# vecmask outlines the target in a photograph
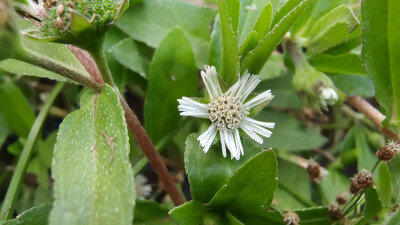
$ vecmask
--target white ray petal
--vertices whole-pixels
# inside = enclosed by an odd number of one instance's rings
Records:
[[[272,133],[272,132],[254,123],[245,122],[246,125],[248,125],[248,128],[253,129],[251,130],[265,137],[270,137]]]
[[[251,93],[254,90],[261,80],[259,79],[257,75],[254,75],[250,77],[250,79],[246,83],[242,93],[240,93],[239,98],[241,102],[244,102]]]
[[[243,123],[241,123],[240,126],[240,128],[248,134],[251,139],[252,137],[252,139],[260,144],[264,143],[263,142],[263,139],[254,132],[247,124]]]
[[[217,129],[214,129],[209,137],[209,141],[208,139],[206,146],[205,144],[203,151],[206,153],[207,153],[209,149],[212,144],[214,139],[217,134]]]
[[[249,122],[249,123],[253,123],[267,128],[271,128],[271,129],[275,127],[275,123],[271,122],[264,122],[260,121],[247,117],[246,117],[242,120]]]
[[[245,108],[250,109],[258,105],[259,105],[264,102],[272,100],[273,96],[274,97],[271,93],[271,90],[267,90],[260,94],[255,97],[247,102],[242,106]]]
[[[241,141],[239,131],[238,129],[235,129],[235,133],[236,145],[238,148],[239,151],[240,149],[241,155],[244,155],[243,147]],[[240,155],[239,156],[240,158]]]
[[[214,66],[210,67],[208,67],[206,68],[206,72],[202,71],[201,72],[201,76],[206,87],[208,93],[211,99],[219,97],[222,93],[219,83],[218,78],[218,74],[217,76],[216,70]]]
[[[219,131],[220,137],[220,138],[222,149],[223,156],[226,158],[226,149],[225,140],[223,132],[223,130],[221,130]]]
[[[215,124],[211,124],[209,128],[202,134],[196,139],[199,140],[203,148],[205,146],[207,142],[213,131],[214,129],[215,131],[216,126]]]

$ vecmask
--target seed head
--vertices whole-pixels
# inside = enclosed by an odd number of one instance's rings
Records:
[[[397,142],[392,140],[388,142],[388,144],[383,147],[376,152],[376,157],[383,161],[388,162],[392,160],[400,150],[400,144]]]
[[[335,220],[339,220],[342,216],[342,212],[340,208],[337,204],[330,204],[328,207],[329,212],[330,216],[331,219]]]
[[[371,172],[367,170],[363,169],[356,175],[351,178],[350,192],[355,195],[359,193],[361,191],[367,188],[373,184],[373,176]]]
[[[300,220],[299,216],[294,212],[290,211],[283,215],[284,219],[285,220],[283,220],[286,225],[298,225]]]
[[[319,182],[322,178],[325,173],[319,163],[314,161],[310,161],[308,165],[307,166],[307,171],[309,176],[314,182],[319,183]]]
[[[336,197],[336,201],[339,205],[343,205],[348,202],[349,198],[348,194],[346,192],[342,192]]]

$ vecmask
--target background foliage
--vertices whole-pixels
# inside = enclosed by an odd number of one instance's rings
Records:
[[[4,0],[0,4],[0,186],[1,205],[0,222],[5,225],[24,224],[284,224],[284,214],[291,210],[299,216],[301,224],[397,224],[400,219],[399,207],[400,187],[400,155],[389,162],[379,161],[374,154],[388,142],[382,129],[353,107],[347,97],[361,96],[382,113],[384,129],[390,129],[398,140],[399,112],[400,18],[397,14],[400,2],[396,0],[302,0],[231,0],[199,1],[159,0],[131,0],[128,9],[109,27],[99,51],[105,54],[104,63],[109,66],[115,86],[91,86],[84,82],[93,79],[83,62],[64,44],[33,40],[18,33],[33,26],[32,20],[24,20],[17,4],[29,5],[27,1],[13,1],[18,13],[11,13]],[[205,64],[215,66],[220,76],[220,81],[229,88],[245,70],[259,75],[261,81],[256,90],[258,94],[270,88],[275,97],[267,107],[257,114],[256,119],[276,123],[272,136],[259,145],[245,136],[241,137],[246,154],[238,161],[223,157],[218,142],[205,155],[196,137],[204,130],[206,121],[179,116],[177,99],[183,97],[204,97],[204,86],[198,77]],[[187,202],[175,207],[133,136],[128,131],[120,98],[124,98],[139,118]],[[373,170],[373,185],[353,196],[349,190],[352,176],[363,169]],[[338,93],[337,103],[322,105],[315,84],[327,84]],[[342,213],[338,218],[333,215],[332,206],[337,204],[337,195],[347,196],[350,201],[340,207]],[[306,166],[318,161],[323,176],[318,179],[309,176]],[[12,53],[15,39],[25,49],[24,56]],[[304,76],[305,83],[296,84],[296,76]],[[13,176],[22,179],[15,183]],[[64,71],[75,76],[65,76]]]

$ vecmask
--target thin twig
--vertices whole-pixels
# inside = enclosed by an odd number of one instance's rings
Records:
[[[398,134],[391,130],[387,128],[382,127],[382,122],[385,118],[385,116],[381,113],[374,107],[361,97],[359,96],[350,96],[346,98],[347,103],[349,104],[365,115],[368,118],[382,131],[382,133],[388,137],[393,140],[400,141]]]

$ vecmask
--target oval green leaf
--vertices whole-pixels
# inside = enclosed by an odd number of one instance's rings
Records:
[[[72,225],[116,224],[125,225],[132,224],[135,193],[134,189],[133,174],[129,159],[130,150],[124,112],[120,104],[118,94],[106,84],[101,93],[88,92],[82,97],[80,109],[68,115],[64,120],[60,127],[54,151],[52,174],[55,180],[54,186],[55,200],[50,216],[50,225]]]
[[[150,66],[146,99],[144,112],[145,114],[145,123],[146,129],[153,142],[156,142],[163,138],[177,123],[179,119],[178,106],[177,100],[183,96],[194,96],[198,83],[198,74],[192,50],[190,44],[183,31],[179,28],[175,26],[169,33],[156,51]]]
[[[224,186],[222,186],[211,200],[209,204],[210,208],[222,208],[230,211],[244,213],[244,214],[251,213],[262,208],[273,195],[276,189],[278,181],[277,176],[277,162],[275,153],[271,150],[267,150],[258,154],[246,162],[231,178]]]

